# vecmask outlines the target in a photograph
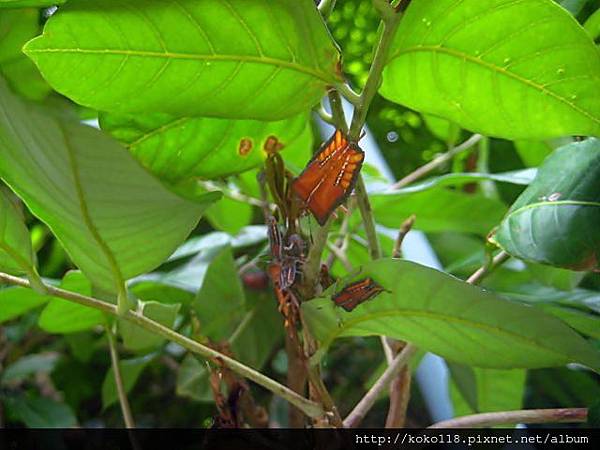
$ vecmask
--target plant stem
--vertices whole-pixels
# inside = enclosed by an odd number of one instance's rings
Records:
[[[470,149],[482,139],[482,136],[478,134],[474,134],[467,140],[435,158],[428,163],[418,168],[414,171],[392,185],[388,190],[396,190],[406,186],[421,178],[437,168],[444,164],[458,154],[462,152]]]
[[[115,337],[113,331],[106,325],[105,329],[108,341],[115,383],[124,421],[126,428],[131,429],[135,428],[135,424],[123,382],[119,361],[119,357],[116,345]]]
[[[402,17],[402,14],[394,14],[391,16],[383,18],[382,22],[383,30],[376,48],[374,57],[365,86],[362,92],[355,108],[349,132],[349,136],[351,140],[356,141],[359,139],[371,102],[377,91],[381,82],[382,72],[387,59],[389,48]],[[377,259],[381,257],[381,252],[375,228],[375,223],[367,193],[366,187],[362,175],[359,175],[355,190],[359,208],[369,243],[370,254],[372,259]]]
[[[361,214],[366,235],[371,259],[375,260],[381,258],[381,251],[376,229],[375,222],[363,177],[359,174],[355,190],[356,192],[357,205]]]
[[[324,414],[323,408],[318,404],[304,398],[272,379],[228,356],[197,342],[134,311],[130,310],[121,318],[141,327],[150,332],[176,343],[190,351],[208,359],[217,359],[226,367],[242,376],[251,380],[277,395],[283,398],[301,410],[308,416],[312,418],[318,417]],[[46,285],[49,294],[78,304],[96,309],[116,317],[118,315],[116,306],[94,298]],[[29,281],[24,279],[0,272],[0,282],[23,287],[31,287]]]
[[[343,132],[347,134],[348,126],[346,121],[345,114],[343,108],[342,100],[338,91],[334,89],[330,89],[328,93],[328,97],[332,114],[334,125]]]
[[[198,185],[210,192],[221,192],[224,196],[237,201],[261,208],[274,208],[274,206],[268,202],[246,195],[223,184],[219,184],[212,181],[202,180],[197,180]]]
[[[343,421],[344,427],[349,428],[357,427],[379,397],[382,392],[388,388],[391,382],[406,365],[410,359],[417,351],[416,347],[411,344],[407,344],[399,354],[398,354],[371,388]]]
[[[555,423],[566,423],[585,422],[587,419],[588,408],[562,408],[560,409],[542,409],[509,411],[486,413],[472,415],[460,417],[439,422],[428,428],[478,428],[521,423],[528,424]]]
[[[472,274],[466,281],[467,283],[475,285],[482,281],[482,279],[490,273],[497,267],[510,258],[510,255],[504,251],[502,251],[492,259],[491,262],[485,264]]]

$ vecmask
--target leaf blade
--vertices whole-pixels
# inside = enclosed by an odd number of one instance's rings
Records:
[[[571,329],[558,320],[536,309],[505,301],[477,287],[469,285],[445,274],[408,261],[382,259],[369,263],[354,279],[369,276],[392,293],[383,293],[371,300],[360,305],[349,314],[335,307],[330,298],[321,298],[302,304],[303,312],[315,337],[327,348],[336,337],[349,336],[384,335],[413,342],[420,347],[441,355],[450,360],[480,367],[499,368],[530,368],[565,364],[576,360],[599,371],[600,365],[600,354]]]
[[[451,0],[427,0],[410,4],[394,41],[392,53],[383,74],[383,83],[380,91],[384,97],[420,111],[444,117],[466,128],[486,135],[515,139],[539,139],[569,135],[598,135],[600,131],[600,99],[597,94],[600,89],[600,55],[589,37],[572,16],[552,1],[528,0],[493,0],[485,2],[455,2]]]
[[[102,5],[100,14],[93,2],[69,3],[48,21],[43,35],[29,42],[23,51],[36,63],[45,77],[55,89],[82,104],[101,110],[125,112],[155,111],[180,115],[197,115],[274,120],[286,117],[310,108],[322,96],[325,86],[337,81],[336,66],[338,52],[327,32],[313,2],[305,0],[295,2],[248,0],[215,0],[164,2],[156,0],[145,1],[142,8],[135,0],[109,0]],[[64,69],[70,67],[67,77]]]

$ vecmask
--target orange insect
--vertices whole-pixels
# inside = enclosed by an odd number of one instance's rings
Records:
[[[376,296],[386,290],[370,278],[366,278],[347,285],[339,292],[333,295],[332,298],[336,305],[341,307],[348,312],[353,310],[360,304]]]
[[[335,134],[326,142],[322,146],[309,162],[305,169],[293,182],[292,188],[303,201],[321,226],[325,224],[331,213],[346,200],[353,188],[361,168],[364,158],[364,153],[356,143],[350,141],[340,130],[336,130]]]

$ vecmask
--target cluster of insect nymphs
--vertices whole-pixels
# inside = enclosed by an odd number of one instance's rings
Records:
[[[294,335],[299,317],[299,302],[294,292],[294,285],[300,280],[305,254],[305,242],[298,231],[298,216],[305,210],[310,211],[320,225],[324,225],[334,210],[346,200],[352,191],[364,159],[364,152],[344,134],[337,129],[333,136],[321,146],[299,176],[295,178],[286,170],[279,152],[283,146],[275,137],[270,136],[264,148],[268,156],[265,165],[265,178],[279,215],[285,227],[283,234],[276,218],[271,215],[266,217],[270,247],[270,263],[268,272],[273,284],[280,311],[283,315],[287,331]],[[352,311],[355,307],[385,290],[371,278],[365,278],[349,284],[332,297],[334,303],[347,311]],[[326,266],[322,266],[321,283],[324,289],[333,283]]]

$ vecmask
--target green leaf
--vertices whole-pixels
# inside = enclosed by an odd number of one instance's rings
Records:
[[[50,86],[46,83],[32,61],[21,52],[24,44],[38,34],[40,30],[39,20],[39,11],[35,9],[16,9],[14,10],[3,10],[0,16],[0,72],[8,81],[12,89],[24,97],[34,100],[40,100],[47,96],[51,90]],[[6,5],[0,1],[0,9]],[[8,2],[11,4],[16,2]]]
[[[282,153],[299,152],[309,149],[312,141],[305,139],[304,132],[310,125],[308,114],[301,114],[286,120],[275,122],[263,122],[251,120],[229,120],[200,117],[187,117],[179,118],[161,114],[122,115],[114,114],[101,114],[100,119],[101,127],[119,140],[125,143],[134,156],[149,170],[161,179],[174,184],[197,178],[213,179],[240,173],[263,164],[266,155],[264,146],[269,136],[275,136],[284,147]],[[248,148],[242,148],[242,141],[248,144]]]
[[[119,366],[125,392],[128,393],[133,389],[142,372],[156,355],[150,354],[136,358],[119,360]],[[113,368],[110,367],[105,376],[102,386],[102,408],[105,409],[118,401],[118,395],[115,382]]]
[[[206,211],[205,216],[213,228],[227,232],[231,234],[236,234],[243,228],[251,223],[253,216],[253,208],[249,204],[224,197],[213,205]]]
[[[460,136],[460,128],[448,120],[429,114],[423,114],[422,117],[427,128],[435,137],[450,145],[454,144]]]
[[[474,368],[459,363],[446,362],[451,378],[450,392],[455,411],[454,412],[455,415],[463,415],[458,412],[459,405],[474,412],[479,412],[478,402],[477,381]],[[456,394],[460,394],[459,398]]]
[[[235,358],[244,363],[258,370],[262,368],[272,353],[274,348],[283,339],[283,329],[281,325],[281,316],[277,310],[276,303],[270,295],[248,295],[254,302],[254,306],[247,311],[237,326],[236,331],[229,341]],[[178,396],[187,397],[200,402],[210,402],[214,401],[208,378],[207,364],[193,355],[189,354],[183,360],[177,375],[176,391]]]
[[[411,3],[393,41],[380,92],[386,98],[424,113],[434,114],[452,121],[467,129],[487,135],[515,139],[540,139],[570,135],[600,135],[600,54],[589,36],[569,13],[550,0],[489,0],[480,2],[447,0],[422,0]]]
[[[478,181],[487,180],[518,185],[529,185],[533,180],[537,172],[535,169],[525,169],[508,172],[500,173],[480,173],[476,172],[456,173],[451,173],[431,178],[423,182],[392,191],[389,193],[406,194],[424,191],[431,188],[452,185],[461,185]]]
[[[24,356],[6,367],[0,378],[0,384],[6,384],[15,381],[20,381],[28,377],[37,373],[51,373],[60,357],[57,353],[39,353],[41,354],[36,354]]]
[[[138,351],[145,351],[161,345],[165,339],[136,325],[124,320],[118,320],[119,331],[123,339],[124,346],[129,350]],[[138,302],[138,309],[140,313],[146,317],[159,323],[169,328],[173,328],[176,318],[181,306],[180,304],[165,304],[154,301]]]
[[[152,269],[164,261],[185,238],[197,223],[202,212],[215,199],[214,195],[208,194],[194,203],[176,196],[143,170],[127,151],[103,133],[86,126],[53,117],[49,112],[24,102],[9,93],[0,81],[0,175],[24,201],[32,212],[47,224],[63,245],[74,262],[92,282],[94,286],[109,292],[118,292],[125,280]]]
[[[38,325],[44,330],[51,333],[66,334],[87,330],[97,325],[107,322],[103,313],[95,309],[74,303],[70,301],[54,297],[52,299],[42,312],[38,320]],[[92,288],[88,279],[80,271],[71,271],[66,274],[61,283],[61,288],[68,291],[90,296],[92,293]]]
[[[557,317],[582,334],[600,339],[600,297],[600,293],[583,289],[572,289],[568,291],[562,291],[552,287],[532,283],[509,287],[509,291],[500,288],[502,295],[513,300],[533,305]]]
[[[588,32],[593,40],[597,40],[600,36],[600,9],[598,9],[588,18],[584,24],[584,27]]]
[[[214,401],[211,388],[209,383],[208,372],[206,362],[200,360],[192,354],[187,354],[180,365],[177,376],[176,387],[176,396],[187,397],[200,402],[210,402]]]
[[[437,188],[414,193],[405,194],[392,192],[371,195],[371,201],[377,223],[396,229],[400,226],[401,222],[414,213],[417,217],[416,228],[427,232],[456,231],[486,234],[499,223],[506,208],[502,202],[479,195],[460,192],[441,188]]]
[[[243,317],[245,306],[245,298],[240,279],[230,246],[226,246],[215,255],[207,269],[202,284],[193,305],[200,323],[202,335],[207,337],[216,342],[229,338],[235,326]]]
[[[13,8],[36,7],[45,7],[57,5],[60,5],[66,2],[66,0],[0,0],[0,8]]]
[[[178,303],[183,304],[188,304],[192,302],[194,298],[193,294],[185,290],[152,281],[139,281],[132,280],[136,282],[129,284],[129,292],[134,295],[137,299],[147,302],[156,299],[160,299],[160,302],[164,304],[174,304]]]
[[[489,412],[518,410],[522,408],[523,398],[525,391],[526,371],[517,369],[511,370],[500,370],[492,369],[472,368],[474,387],[476,391],[477,401],[477,408],[473,408],[470,403],[461,402],[455,390],[451,388],[451,394],[453,398],[454,408],[455,415],[460,416],[472,414],[480,412]],[[454,373],[451,369],[454,384],[458,387],[457,379],[454,378]],[[460,395],[465,395],[462,391]]]
[[[518,286],[511,286],[511,290],[502,290],[502,295],[507,296],[511,299],[532,304],[537,303],[542,303],[555,304],[587,311],[593,311],[600,314],[600,292],[583,289],[574,289],[566,292],[550,287],[532,283]]]
[[[574,143],[558,148],[541,166],[533,183],[526,189],[512,206],[491,240],[510,254],[521,259],[577,270],[591,270],[599,267],[600,243],[600,235],[597,231],[600,223],[600,140],[592,138],[582,142]]]
[[[582,338],[559,320],[534,308],[503,300],[490,293],[438,271],[407,261],[382,259],[367,264],[352,280],[370,277],[387,290],[370,301],[365,302],[349,313],[336,306],[330,298],[321,298],[303,303],[302,309],[310,330],[325,350],[337,337],[352,336],[383,335],[415,343],[419,347],[438,354],[450,360],[480,367],[497,368],[531,368],[563,365],[575,360],[596,370],[600,370],[600,354]]]
[[[528,167],[535,167],[540,166],[548,155],[552,152],[552,148],[544,142],[540,141],[515,141],[514,143],[515,149],[525,165]]]
[[[28,288],[16,287],[11,287],[9,288],[0,289],[0,324],[17,317],[47,302],[48,301],[48,297]]]
[[[336,68],[339,54],[312,0],[289,1],[285,0],[181,0],[177,2],[125,0],[105,0],[101,5],[95,2],[69,2],[47,21],[43,35],[29,42],[23,50],[33,59],[53,88],[80,104],[101,110],[120,112],[159,112],[177,115],[199,115],[229,118],[268,120],[281,119],[306,110],[319,101],[327,86],[341,80]]]
[[[527,268],[533,275],[535,279],[544,284],[565,291],[574,290],[584,277],[586,273],[552,267],[539,264],[530,263],[527,264]]]
[[[228,244],[234,249],[252,246],[267,240],[267,228],[263,225],[252,225],[243,228],[235,237],[223,232],[213,232],[191,238],[178,248],[168,260],[171,261],[200,253],[201,251],[217,247],[222,247]]]
[[[36,257],[33,251],[29,232],[25,225],[22,215],[13,202],[0,187],[0,270],[13,274],[18,274],[31,273],[35,271]]]
[[[575,309],[562,306],[546,305],[541,305],[541,308],[545,311],[559,318],[566,323],[572,328],[584,335],[592,337],[596,339],[600,339],[600,317],[596,314],[592,314]]]
[[[277,308],[276,302],[271,294],[248,292],[248,300],[253,302],[253,306],[247,311],[238,325],[234,334],[229,340],[234,355],[241,361],[257,369],[261,369],[272,353],[275,346],[283,340],[282,318]]]
[[[67,405],[45,397],[34,397],[26,395],[19,395],[17,396],[8,396],[3,400],[7,410],[7,415],[14,420],[22,422],[28,427],[33,428],[68,428],[77,426],[77,420],[71,408]]]

